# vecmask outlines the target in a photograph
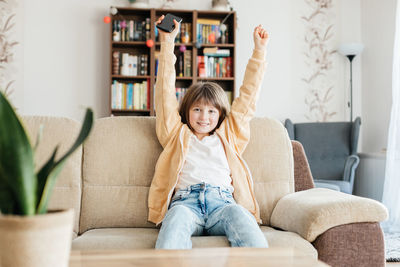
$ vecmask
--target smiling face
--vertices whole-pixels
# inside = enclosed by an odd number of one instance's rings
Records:
[[[192,105],[189,111],[189,123],[194,133],[200,141],[206,136],[215,129],[218,123],[220,114],[219,110],[211,104],[198,102]]]

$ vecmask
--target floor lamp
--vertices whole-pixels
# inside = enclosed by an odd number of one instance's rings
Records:
[[[348,102],[348,106],[350,109],[350,122],[352,122],[353,116],[353,95],[352,68],[352,62],[355,56],[361,53],[365,45],[356,43],[352,43],[350,44],[344,44],[340,45],[339,50],[338,48],[339,53],[345,56],[349,59],[350,65],[350,101]]]

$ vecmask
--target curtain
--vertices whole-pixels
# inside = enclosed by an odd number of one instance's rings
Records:
[[[400,232],[400,0],[397,1],[396,19],[393,60],[392,85],[392,105],[389,129],[386,162],[385,180],[384,185],[382,201],[389,211],[389,220],[383,223],[382,226],[385,232]]]

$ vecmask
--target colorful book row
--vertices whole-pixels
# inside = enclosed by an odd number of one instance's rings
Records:
[[[113,51],[112,74],[115,75],[133,76],[142,75],[148,75],[148,55],[144,54],[138,55],[126,53],[122,53],[118,51]]]
[[[222,77],[233,77],[232,72],[232,57],[225,57],[201,56],[197,56],[197,60],[198,76],[206,78],[211,77],[221,78]]]
[[[150,85],[149,80],[145,81],[141,83],[121,83],[115,80],[111,86],[111,108],[114,110],[150,110]]]
[[[143,41],[151,39],[150,32],[150,18],[146,18],[144,21],[126,20],[113,20],[113,30],[112,37],[113,41]]]
[[[199,43],[210,44],[220,43],[224,44],[225,43],[229,43],[229,34],[228,25],[226,24],[221,24],[220,20],[212,19],[204,19],[198,18],[196,27],[197,33],[197,42]]]

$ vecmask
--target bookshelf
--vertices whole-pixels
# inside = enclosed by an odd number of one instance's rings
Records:
[[[212,81],[218,83],[227,93],[228,97],[232,100],[235,93],[235,56],[236,52],[235,45],[236,13],[227,11],[174,10],[168,9],[143,9],[124,7],[117,7],[118,13],[110,16],[111,18],[109,39],[111,43],[110,62],[109,111],[111,116],[154,116],[154,89],[156,81],[157,67],[157,59],[160,49],[160,44],[155,22],[162,14],[170,13],[182,17],[181,30],[175,42],[176,68],[176,79],[177,99],[181,99],[186,89],[193,83],[200,81]],[[147,40],[152,40],[153,45],[147,46]],[[221,28],[221,23],[225,18],[224,25]]]

